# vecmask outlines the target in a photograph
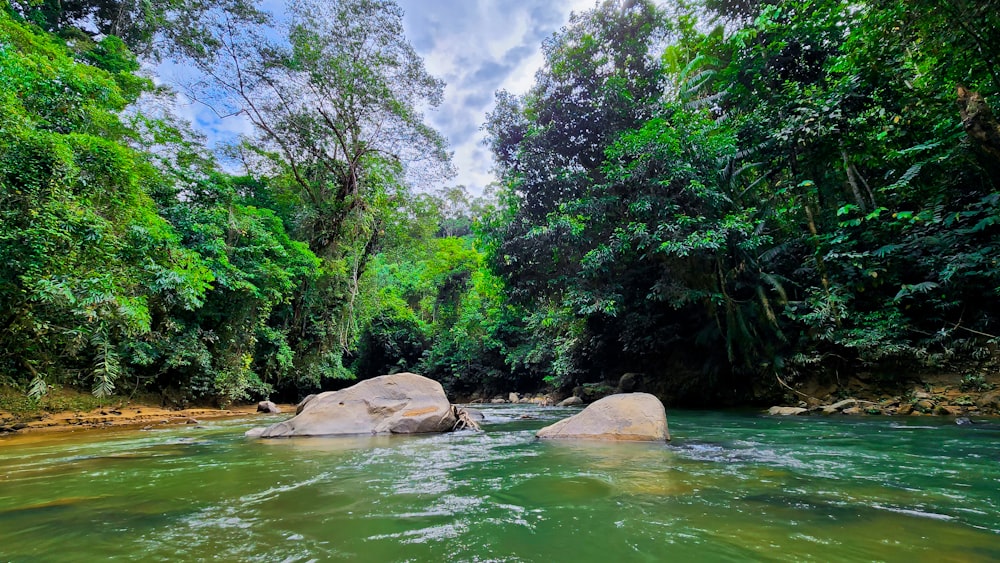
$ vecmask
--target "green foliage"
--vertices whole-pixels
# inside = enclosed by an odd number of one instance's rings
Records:
[[[834,0],[801,2],[705,2],[704,7],[722,16],[717,27],[697,21],[705,12],[676,6],[669,25],[642,3],[605,3],[583,14],[546,46],[546,63],[533,90],[520,100],[502,92],[486,128],[507,189],[500,209],[485,222],[484,240],[491,268],[507,283],[510,296],[535,311],[521,320],[550,351],[563,350],[572,341],[570,380],[594,381],[627,371],[650,371],[655,364],[666,387],[686,385],[689,371],[700,371],[701,398],[726,388],[746,397],[755,386],[806,370],[940,366],[976,347],[970,336],[987,334],[999,311],[993,306],[998,280],[996,154],[980,137],[968,137],[955,104],[956,86],[964,85],[988,97],[997,93],[993,4],[955,3],[944,10],[882,2],[851,3]],[[647,49],[666,38],[657,69]],[[561,317],[551,333],[537,310]],[[626,28],[633,40],[611,41]]]
[[[981,374],[966,374],[962,379],[959,386],[961,391],[971,391],[982,392],[991,390],[994,386],[988,382],[986,380],[985,376]],[[956,404],[964,404],[957,402],[956,400]]]
[[[0,78],[6,94],[0,101],[6,120],[0,124],[0,257],[0,297],[5,315],[0,340],[5,358],[2,370],[16,380],[23,370],[33,374],[29,392],[38,397],[46,389],[44,381],[70,377],[77,381],[91,379],[95,396],[109,395],[122,371],[116,346],[124,339],[140,337],[150,332],[149,292],[144,289],[151,272],[136,269],[132,244],[140,233],[150,237],[152,250],[141,259],[152,268],[184,270],[197,293],[207,273],[174,258],[167,250],[177,237],[157,213],[142,185],[155,180],[156,173],[145,164],[141,155],[121,144],[123,129],[116,113],[124,107],[125,97],[106,71],[76,63],[66,47],[53,38],[40,35],[4,16],[0,16]]]
[[[14,1],[0,15],[0,376],[38,400],[62,384],[88,389],[101,400],[128,383],[166,391],[176,400],[234,401],[273,394],[293,398],[343,379],[413,369],[438,378],[454,392],[529,390],[542,386],[601,385],[625,372],[644,372],[661,390],[692,401],[739,400],[807,371],[908,370],[986,358],[998,316],[1000,233],[1000,128],[991,107],[1000,91],[1000,7],[995,2],[777,1],[709,1],[660,6],[650,1],[607,1],[577,15],[542,46],[546,62],[526,96],[501,92],[485,127],[501,180],[495,199],[473,198],[459,186],[414,195],[412,181],[436,186],[450,171],[443,138],[424,123],[421,110],[441,103],[443,84],[428,73],[402,32],[402,10],[391,0],[300,1],[290,4],[288,41],[275,41],[267,17],[245,1],[126,3]],[[219,106],[249,116],[257,131],[231,150],[247,168],[241,176],[226,174],[192,132],[172,118],[125,110],[153,91],[129,49],[152,56],[155,29],[162,29],[166,53],[181,53],[207,74],[203,96]]]
[[[31,397],[41,398],[53,383],[88,386],[99,399],[111,395],[125,378],[157,388],[179,388],[184,399],[214,400],[222,403],[268,394],[272,389],[317,385],[317,373],[345,376],[337,355],[317,351],[302,333],[314,330],[313,320],[295,320],[312,287],[331,284],[330,275],[305,242],[292,239],[276,212],[252,204],[270,189],[266,182],[222,175],[197,142],[169,122],[140,118],[126,124],[119,114],[149,83],[133,75],[139,66],[113,35],[89,46],[79,39],[72,49],[58,39],[1,16],[0,23],[0,79],[4,86],[0,104],[7,118],[0,126],[0,299],[4,312],[0,341],[3,377],[25,387]]]

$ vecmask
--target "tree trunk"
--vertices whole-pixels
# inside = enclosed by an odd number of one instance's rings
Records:
[[[996,164],[1000,164],[1000,124],[983,97],[977,92],[972,92],[960,85],[957,90],[957,102],[964,128],[968,135]]]

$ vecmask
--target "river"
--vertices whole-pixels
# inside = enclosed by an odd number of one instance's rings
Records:
[[[213,421],[199,426],[26,435],[0,438],[0,561],[55,561],[126,560],[510,562],[739,561],[1000,561],[1000,431],[988,426],[956,426],[952,420],[932,418],[827,417],[773,418],[754,413],[670,412],[671,444],[540,443],[533,432],[575,410],[515,405],[484,406],[486,432],[414,436],[249,440],[241,435],[249,427],[284,417]]]

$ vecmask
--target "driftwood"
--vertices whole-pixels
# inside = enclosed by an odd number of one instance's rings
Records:
[[[456,420],[456,421],[453,427],[453,431],[464,430],[483,431],[482,430],[478,423],[470,416],[466,410],[453,405],[452,407]]]

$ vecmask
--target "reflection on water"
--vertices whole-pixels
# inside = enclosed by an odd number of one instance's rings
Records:
[[[121,431],[0,440],[0,560],[78,561],[95,559],[281,561],[339,560],[382,561],[591,561],[734,560],[817,561],[1000,561],[1000,445],[996,434],[937,420],[916,425],[900,418],[769,418],[753,414],[674,412],[669,418],[674,441],[669,444],[536,441],[533,432],[574,410],[515,405],[483,406],[485,432],[414,436],[247,440],[241,434],[260,419],[218,421],[202,428],[178,427],[149,432]]]

